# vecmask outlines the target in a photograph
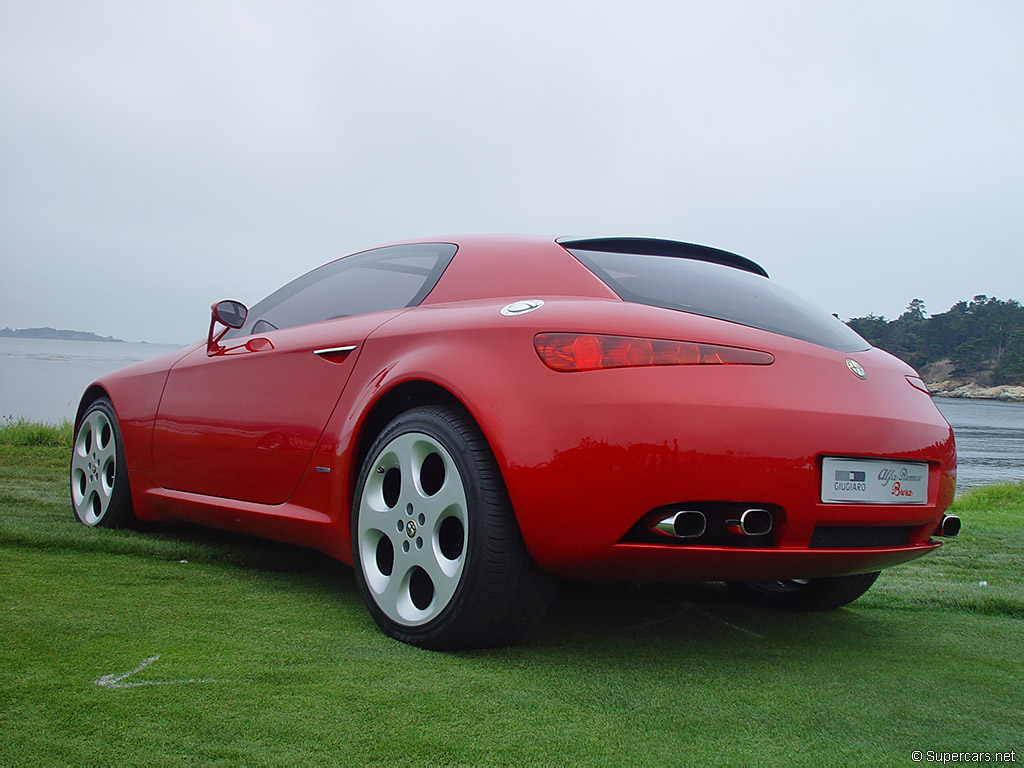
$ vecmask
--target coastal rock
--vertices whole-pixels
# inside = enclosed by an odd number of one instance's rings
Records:
[[[924,366],[920,370],[920,375],[933,395],[946,397],[996,400],[1014,402],[1024,402],[1024,385],[994,385],[992,381],[993,377],[991,370],[981,370],[970,376],[956,376],[954,363],[949,359],[943,359]]]
[[[990,387],[981,386],[973,381],[967,383],[949,380],[934,382],[926,382],[933,395],[947,397],[995,400],[1017,402],[1024,402],[1024,386],[1005,385]]]

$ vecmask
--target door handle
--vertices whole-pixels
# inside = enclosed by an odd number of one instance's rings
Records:
[[[356,345],[342,346],[312,350],[314,354],[330,362],[336,363],[340,363],[344,361],[350,353],[356,349]]]

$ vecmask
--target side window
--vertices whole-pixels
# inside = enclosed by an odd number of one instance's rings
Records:
[[[456,246],[448,243],[427,243],[385,247],[344,257],[322,266],[294,280],[268,296],[250,309],[245,325],[226,334],[225,339],[344,317],[417,305],[428,295],[455,254]]]

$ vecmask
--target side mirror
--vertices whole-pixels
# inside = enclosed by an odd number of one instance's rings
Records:
[[[240,328],[245,322],[247,315],[247,308],[240,302],[232,300],[223,300],[211,305],[211,320],[208,334],[207,347],[207,355],[213,355],[222,349],[217,342],[228,330]],[[214,337],[215,327],[218,322],[226,327]]]
[[[211,309],[213,320],[235,329],[240,328],[245,322],[247,315],[247,308],[240,302],[232,300],[224,300],[214,304]]]

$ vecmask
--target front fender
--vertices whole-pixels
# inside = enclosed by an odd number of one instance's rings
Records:
[[[76,428],[85,409],[98,397],[105,396],[111,401],[117,417],[124,444],[125,457],[130,470],[153,472],[152,441],[153,427],[160,400],[169,370],[182,357],[193,348],[189,347],[130,365],[105,375],[88,386],[80,401],[76,417]]]

